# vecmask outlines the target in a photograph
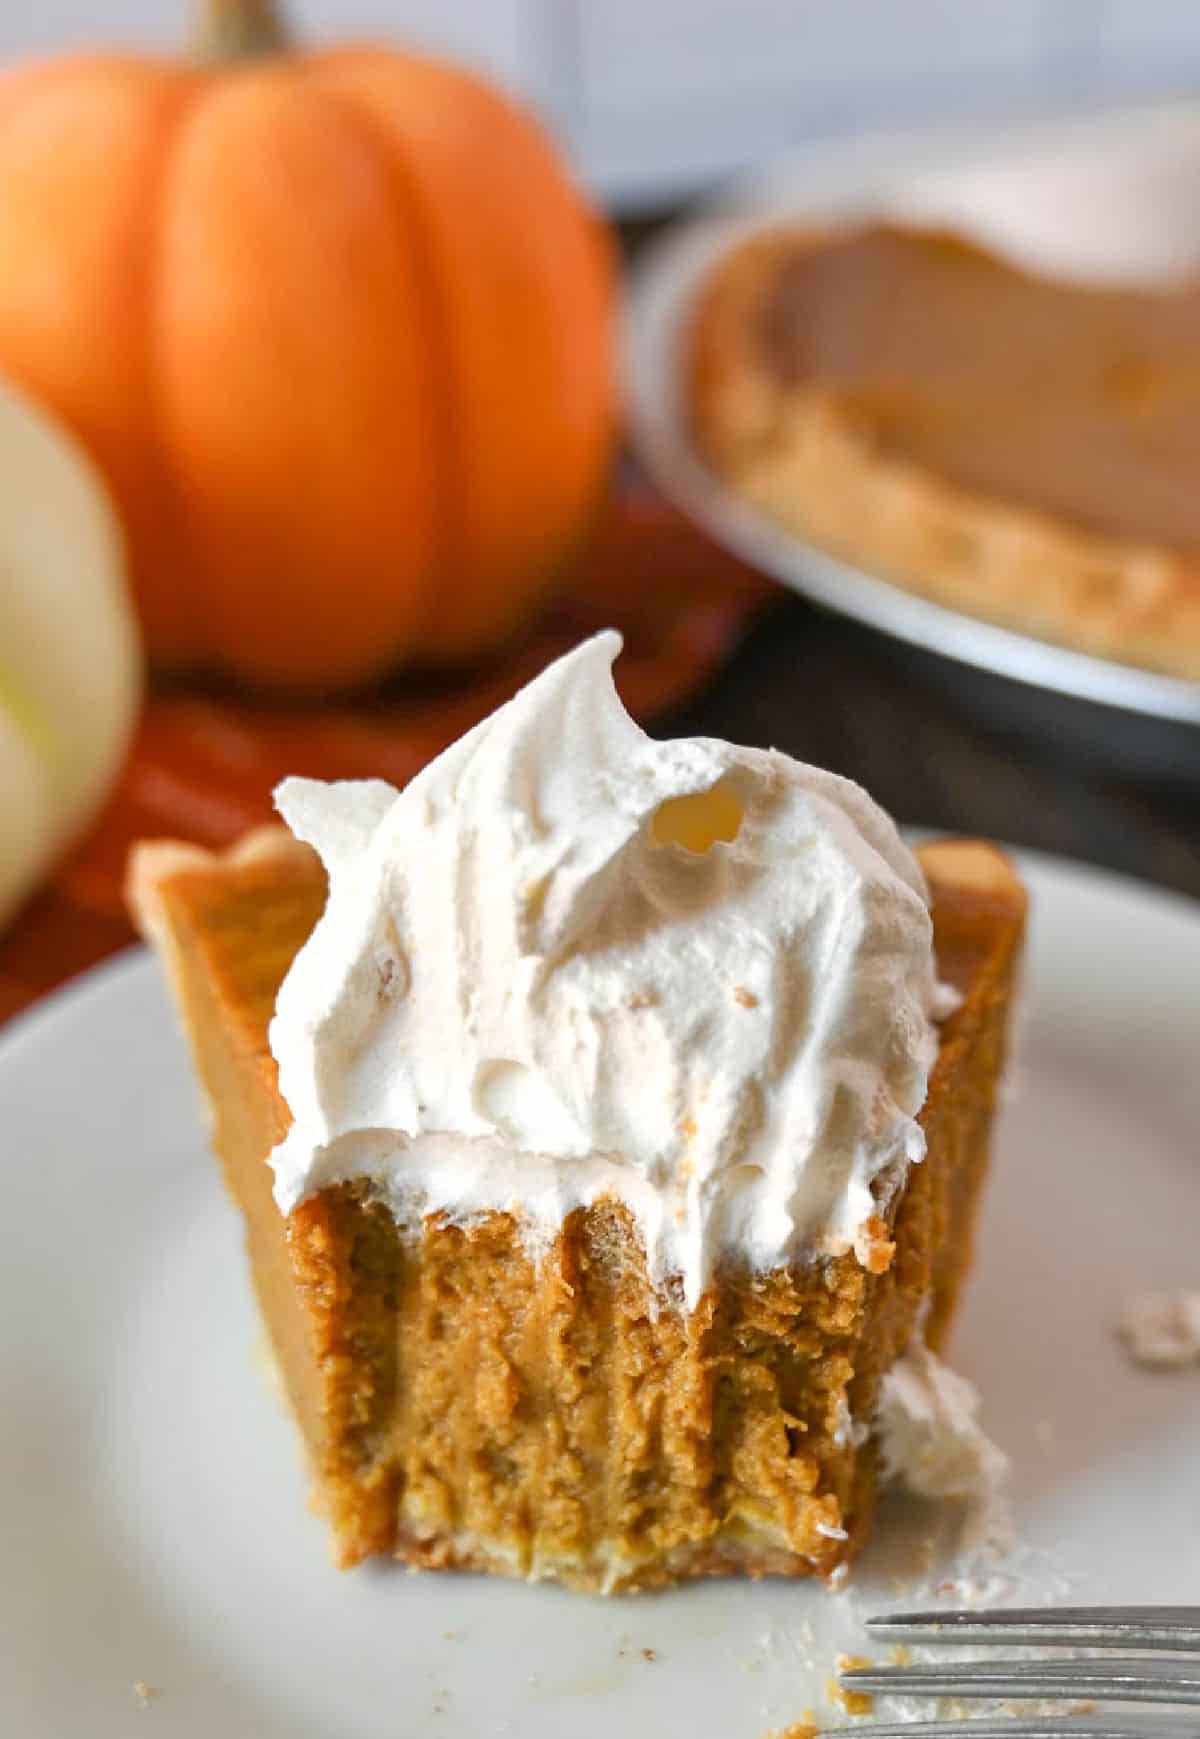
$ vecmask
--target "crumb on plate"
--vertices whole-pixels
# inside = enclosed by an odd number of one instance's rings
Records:
[[[1171,1293],[1147,1293],[1130,1298],[1116,1323],[1117,1332],[1134,1364],[1151,1369],[1173,1369],[1200,1362],[1200,1291],[1179,1290]]]
[[[871,1695],[847,1688],[836,1679],[829,1679],[827,1686],[827,1695],[830,1701],[837,1703],[850,1715],[863,1715],[871,1713],[874,1705]],[[836,1665],[839,1674],[858,1668],[869,1667],[872,1663],[869,1658],[857,1655],[840,1654],[837,1658]]]

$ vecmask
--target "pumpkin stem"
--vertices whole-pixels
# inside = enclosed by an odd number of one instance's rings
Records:
[[[196,53],[202,60],[222,62],[266,56],[283,52],[289,45],[289,35],[274,0],[199,0],[195,38]]]

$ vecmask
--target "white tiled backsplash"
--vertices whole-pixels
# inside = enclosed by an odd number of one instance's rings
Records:
[[[906,124],[1035,113],[1121,100],[1200,93],[1200,0],[295,0],[284,8],[303,34],[400,36],[486,68],[543,110],[596,190],[618,203],[654,204],[802,141]],[[0,59],[103,40],[165,46],[182,38],[188,0],[39,0],[30,6],[0,0]]]

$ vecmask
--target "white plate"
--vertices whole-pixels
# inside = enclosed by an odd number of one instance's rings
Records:
[[[878,1552],[851,1596],[791,1583],[728,1584],[611,1602],[468,1577],[419,1576],[384,1567],[340,1575],[328,1565],[321,1524],[307,1514],[297,1446],[260,1369],[238,1225],[205,1148],[189,1072],[154,965],[134,955],[68,989],[8,1031],[0,1045],[0,1109],[5,1161],[0,1321],[0,1732],[24,1739],[236,1739],[577,1738],[674,1734],[752,1739],[820,1704],[835,1647],[852,1642],[861,1612],[904,1597],[888,1571],[911,1515],[886,1514]],[[955,1358],[983,1387],[987,1424],[1015,1461],[1014,1510],[1024,1549],[1011,1561],[1007,1592],[1037,1596],[1063,1588],[1080,1600],[1200,1602],[1200,1369],[1155,1376],[1131,1367],[1111,1337],[1112,1315],[1131,1289],[1200,1283],[1200,1056],[1200,907],[1051,860],[1027,860],[1035,911],[1022,1048]],[[161,1691],[142,1712],[133,1685],[141,1680]]]
[[[932,602],[807,544],[746,504],[702,463],[688,439],[680,362],[684,334],[697,291],[717,260],[748,233],[787,219],[845,222],[880,214],[920,222],[952,224],[1040,272],[1096,280],[1157,282],[1200,266],[1200,107],[1152,109],[958,138],[943,133],[851,142],[801,155],[739,184],[711,213],[674,227],[646,253],[633,277],[625,313],[625,373],[630,417],[637,450],[660,489],[719,541],[793,590],[901,640],[1029,684],[1155,717],[1200,725],[1200,685],[1041,642]]]

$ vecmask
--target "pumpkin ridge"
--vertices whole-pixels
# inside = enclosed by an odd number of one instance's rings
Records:
[[[443,350],[452,424],[456,517],[447,553],[453,560],[428,598],[421,643],[427,661],[438,665],[488,656],[535,615],[582,542],[603,490],[612,438],[611,388],[584,387],[585,414],[573,424],[552,407],[574,387],[572,348],[578,341],[575,292],[587,308],[612,299],[612,275],[598,225],[566,175],[535,116],[462,68],[434,57],[372,55],[372,50],[338,48],[321,56],[328,74],[373,116],[392,153],[426,171],[415,183],[440,321],[447,335]],[[494,137],[499,155],[465,170],[461,141],[438,126],[437,103],[473,105],[475,130]],[[477,270],[463,264],[459,219],[482,182],[485,247],[469,244]],[[529,311],[540,308],[551,323],[565,322],[569,338],[535,343],[529,354],[537,373],[532,381],[518,371],[529,341]],[[537,237],[520,236],[533,196],[540,200],[553,247],[565,254],[560,267],[548,266]],[[442,87],[432,101],[418,86],[415,116],[404,101],[416,61]],[[516,317],[516,349],[500,335],[513,323],[518,283],[524,290]],[[520,504],[541,496],[548,508],[533,516]],[[435,148],[421,156],[431,109]],[[532,241],[536,247],[530,263],[515,263]],[[582,324],[596,335],[597,319],[589,312]]]
[[[439,467],[435,438],[437,399],[408,225],[397,228],[395,181],[355,108],[312,81],[290,59],[221,73],[187,133],[167,221],[170,236],[160,306],[167,339],[162,355],[166,413],[194,564],[207,583],[214,667],[285,691],[371,684],[414,653],[429,575],[435,569]],[[357,195],[344,198],[345,175]]]
[[[164,121],[161,151],[143,208],[144,229],[139,240],[140,268],[137,274],[142,354],[140,371],[143,389],[143,433],[145,473],[153,486],[158,527],[166,527],[170,535],[161,537],[162,548],[169,542],[175,563],[180,567],[188,560],[187,542],[178,535],[182,520],[179,504],[180,492],[165,434],[159,352],[160,328],[157,316],[157,290],[162,267],[166,209],[170,199],[171,171],[185,142],[188,126],[211,87],[208,75],[197,71],[188,77]],[[175,643],[197,649],[191,662],[199,666],[211,656],[213,645],[206,626],[211,617],[200,590],[179,574],[171,588]],[[154,588],[160,596],[166,587],[166,576],[153,575]]]
[[[353,87],[321,75],[337,63],[333,55],[302,55],[299,64],[304,76],[319,87],[323,96],[351,115],[362,130],[380,166],[396,222],[410,241],[415,280],[420,286],[421,312],[420,323],[426,333],[429,355],[435,360],[429,374],[436,396],[436,437],[437,469],[434,490],[434,558],[418,620],[410,636],[416,645],[422,644],[450,576],[456,571],[454,559],[459,541],[454,508],[463,468],[458,420],[454,413],[452,383],[456,380],[449,329],[439,292],[433,252],[428,243],[419,178],[395,149],[366,102],[357,99]]]

